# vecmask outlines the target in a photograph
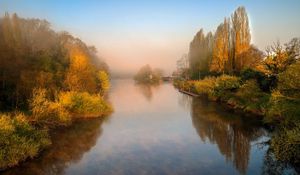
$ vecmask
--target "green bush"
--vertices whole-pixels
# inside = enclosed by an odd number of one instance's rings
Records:
[[[300,107],[299,109],[300,103],[300,99],[295,98],[286,96],[281,93],[281,92],[277,90],[272,92],[271,97],[269,103],[269,107],[267,112],[266,121],[269,122],[273,122],[277,121],[282,122],[293,122],[296,120],[300,121]]]
[[[96,94],[92,95],[86,92],[80,92],[70,91],[68,92],[61,92],[58,97],[58,103],[60,104],[69,111],[73,114],[86,116],[87,117],[106,115],[112,111],[112,107],[107,103],[105,101],[101,96]]]
[[[46,130],[40,130],[36,129],[28,123],[27,119],[23,114],[19,113],[14,116],[7,114],[0,114],[0,147],[1,145],[0,154],[0,169],[4,169],[18,164],[21,161],[23,161],[28,158],[32,158],[38,154],[43,148],[50,144],[50,140]]]
[[[269,103],[269,107],[267,115],[266,121],[271,122],[278,121],[283,122],[292,123],[295,121],[299,121],[300,119],[300,67],[300,63],[296,63],[288,67],[286,71],[283,72],[278,75],[278,85],[277,89],[272,92],[271,97]]]
[[[236,90],[240,87],[241,83],[240,84],[240,79],[237,77],[235,76],[223,75],[219,77],[217,77],[213,93],[213,97],[214,96],[219,99],[223,101],[225,101],[229,100],[232,96],[232,92]]]
[[[265,91],[263,92],[268,92],[275,87],[276,87],[277,81],[277,80],[276,76],[268,75],[265,74],[259,71],[249,68],[248,69],[244,69],[241,73],[241,78],[244,82],[248,80],[255,79],[257,82],[261,90]]]
[[[238,92],[234,93],[234,97],[229,100],[228,103],[237,105],[244,109],[246,111],[250,111],[259,114],[264,114],[266,110],[268,104],[269,98],[269,94],[266,93],[262,91],[256,81],[257,80],[248,80],[236,91]]]
[[[287,70],[283,72],[278,75],[278,90],[283,94],[287,96],[297,98],[299,99],[300,97],[300,62],[297,63],[290,66],[289,66]]]
[[[32,114],[31,118],[38,124],[49,126],[53,126],[66,125],[70,124],[71,120],[71,118],[67,110],[60,103],[51,101],[46,97],[46,90],[44,89],[37,89],[33,90],[33,97],[30,101],[30,105]]]

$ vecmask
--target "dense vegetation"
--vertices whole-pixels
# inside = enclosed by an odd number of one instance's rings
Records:
[[[49,22],[38,19],[26,19],[18,17],[16,14],[10,15],[7,12],[0,20],[0,109],[3,113],[0,116],[0,145],[1,149],[0,158],[0,169],[10,167],[27,158],[36,156],[43,148],[51,143],[47,131],[50,128],[61,126],[69,125],[72,121],[74,117],[95,117],[107,114],[112,110],[111,106],[106,102],[104,96],[109,88],[108,66],[97,56],[95,47],[88,46],[79,39],[74,37],[66,32],[56,32],[50,28]]]
[[[274,153],[275,157],[280,161],[287,161],[293,164],[299,165],[300,161],[300,139],[299,135],[300,121],[300,62],[299,58],[300,54],[300,38],[294,38],[283,46],[278,42],[269,47],[265,52],[258,50],[255,46],[250,44],[251,38],[249,27],[249,23],[246,11],[244,7],[240,7],[232,14],[231,18],[225,18],[224,22],[219,25],[215,33],[210,32],[206,35],[200,30],[190,44],[189,56],[182,57],[177,63],[178,69],[175,75],[178,75],[177,80],[174,81],[174,85],[180,89],[202,95],[206,95],[209,99],[223,102],[236,109],[240,109],[248,112],[263,116],[266,123],[270,123],[276,127],[275,131],[270,143],[270,148]]]
[[[160,82],[162,77],[162,70],[158,69],[159,68],[153,69],[148,65],[146,65],[141,68],[140,69],[134,77],[134,78],[137,83],[150,84],[156,84]]]

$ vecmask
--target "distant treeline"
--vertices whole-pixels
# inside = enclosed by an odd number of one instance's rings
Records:
[[[134,77],[134,79],[137,83],[148,84],[156,84],[160,82],[162,78],[163,74],[163,70],[156,68],[152,69],[150,65],[147,64],[139,69],[139,70]]]

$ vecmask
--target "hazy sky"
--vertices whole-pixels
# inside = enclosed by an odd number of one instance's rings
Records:
[[[177,59],[184,53],[188,52],[189,43],[200,28],[204,28],[205,32],[210,31],[214,31],[219,23],[223,21],[224,17],[228,17],[238,6],[242,5],[246,7],[251,23],[252,42],[263,50],[269,45],[278,40],[283,43],[289,40],[293,37],[300,37],[300,0],[220,0],[208,0],[204,1],[196,0],[153,0],[145,1],[107,0],[89,1],[80,0],[0,0],[0,12],[2,16],[5,11],[12,13],[16,12],[19,16],[26,17],[42,18],[46,19],[51,23],[53,28],[58,31],[64,30],[69,32],[73,35],[80,38],[89,45],[94,45],[98,48],[99,55],[105,59],[113,72],[122,72],[126,71],[135,72],[138,68],[147,63],[154,67],[159,67],[165,69],[167,73],[175,68]]]

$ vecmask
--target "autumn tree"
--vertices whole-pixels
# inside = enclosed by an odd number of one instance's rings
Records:
[[[91,64],[88,59],[88,55],[79,47],[78,46],[74,46],[70,51],[70,66],[67,72],[66,78],[65,82],[68,89],[74,91],[85,91],[92,92],[90,93],[96,92],[96,79],[94,75],[94,68]]]
[[[52,30],[49,22],[45,20],[35,19],[27,19],[21,18],[16,14],[10,15],[6,12],[3,17],[0,17],[0,108],[10,109],[15,108],[24,108],[28,107],[28,99],[32,97],[32,92],[34,88],[47,88],[50,97],[54,98],[57,91],[71,89],[84,89],[90,92],[97,92],[101,91],[97,87],[97,71],[103,70],[108,74],[108,67],[106,63],[97,56],[96,50],[93,46],[88,46],[80,40],[65,32],[56,32]]]
[[[230,50],[230,44],[229,40],[230,34],[230,28],[229,19],[225,18],[223,23],[219,25],[215,34],[214,39],[213,50],[212,57],[212,61],[210,65],[210,71],[219,72],[220,74],[220,72],[224,73],[225,71],[228,72],[230,68],[229,62]]]
[[[232,15],[231,17],[232,25],[231,31],[232,47],[233,51],[232,52],[232,66],[233,72],[238,72],[242,70],[246,64],[246,62],[245,58],[241,56],[241,54],[247,51],[250,47],[251,37],[249,25],[249,21],[247,13],[245,8],[243,7],[238,7]]]
[[[110,87],[109,77],[107,73],[105,71],[101,70],[102,71],[98,71],[97,82],[98,89],[99,89],[101,94],[103,94],[108,91],[108,90]]]

